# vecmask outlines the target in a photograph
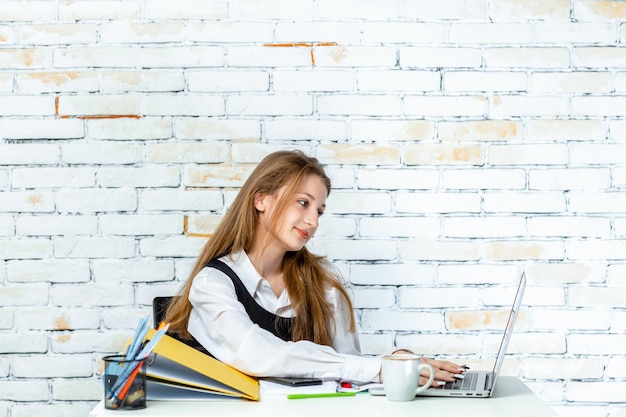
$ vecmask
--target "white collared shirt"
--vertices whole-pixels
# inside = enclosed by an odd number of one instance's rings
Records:
[[[335,330],[332,347],[320,345],[309,341],[286,342],[253,323],[237,297],[232,281],[227,275],[214,268],[204,267],[194,279],[189,296],[193,308],[190,315],[188,329],[195,339],[218,359],[250,375],[261,376],[313,377],[327,379],[342,379],[359,382],[378,381],[381,364],[380,358],[361,355],[359,349],[358,335],[348,330],[349,321],[344,303],[335,289],[328,289],[327,297],[334,311]],[[286,290],[277,298],[269,284],[256,270],[244,251],[221,259],[236,273],[256,302],[266,310],[282,317],[292,317],[294,313]]]

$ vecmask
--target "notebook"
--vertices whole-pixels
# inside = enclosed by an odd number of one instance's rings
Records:
[[[466,371],[464,374],[464,379],[457,379],[454,383],[448,382],[444,387],[432,387],[417,395],[424,396],[439,396],[452,397],[475,398],[487,398],[492,396],[504,359],[521,303],[526,285],[526,281],[525,274],[522,274],[511,310],[504,332],[495,363],[493,369],[489,371]],[[381,387],[369,391],[373,395],[384,395],[384,389]]]

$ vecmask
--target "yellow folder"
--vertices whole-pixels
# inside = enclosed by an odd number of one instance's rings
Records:
[[[147,361],[146,373],[148,382],[147,391],[148,399],[161,400],[215,400],[238,399],[259,400],[259,384],[258,380],[165,334],[154,347],[153,353]],[[145,339],[152,338],[157,331],[150,329]]]

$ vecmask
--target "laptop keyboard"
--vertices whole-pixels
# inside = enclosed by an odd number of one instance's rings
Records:
[[[464,375],[464,379],[457,379],[453,382],[447,382],[442,389],[447,390],[475,390],[478,378],[478,373],[466,372]]]

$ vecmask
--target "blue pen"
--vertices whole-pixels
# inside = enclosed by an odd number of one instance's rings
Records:
[[[143,341],[147,332],[149,327],[148,324],[148,316],[146,315],[140,319],[139,323],[132,341],[127,353],[127,359],[134,359],[138,349]]]
[[[126,358],[130,360],[143,360],[149,355],[156,344],[165,333],[169,327],[169,323],[163,327],[163,328],[156,332],[152,338],[137,355],[133,353],[133,357]],[[126,366],[113,386],[109,391],[109,398],[117,398],[118,395],[126,380],[130,375],[134,369],[130,366]],[[136,350],[140,348],[142,342],[134,349]],[[145,331],[141,333],[145,336],[147,332],[147,327]],[[143,341],[143,337],[139,340]]]
[[[133,359],[138,360],[142,360],[146,359],[158,342],[166,332],[169,328],[169,324],[163,326],[163,328],[156,332],[152,338],[143,348]],[[127,366],[122,373],[110,391],[110,395],[116,400],[126,380],[130,375],[133,372],[134,368]]]
[[[155,334],[149,342],[143,348],[137,355],[135,358],[144,359],[150,354],[154,347],[166,332],[169,327],[169,323],[155,333]]]
[[[139,319],[135,332],[130,344],[126,346],[123,354],[125,358],[130,360],[134,359],[137,349],[140,347],[144,337],[148,330],[147,323],[148,325],[148,314]],[[107,368],[104,374],[114,374],[118,375],[118,380],[124,373],[124,372],[119,365],[112,362]],[[103,381],[104,384],[104,378]]]

